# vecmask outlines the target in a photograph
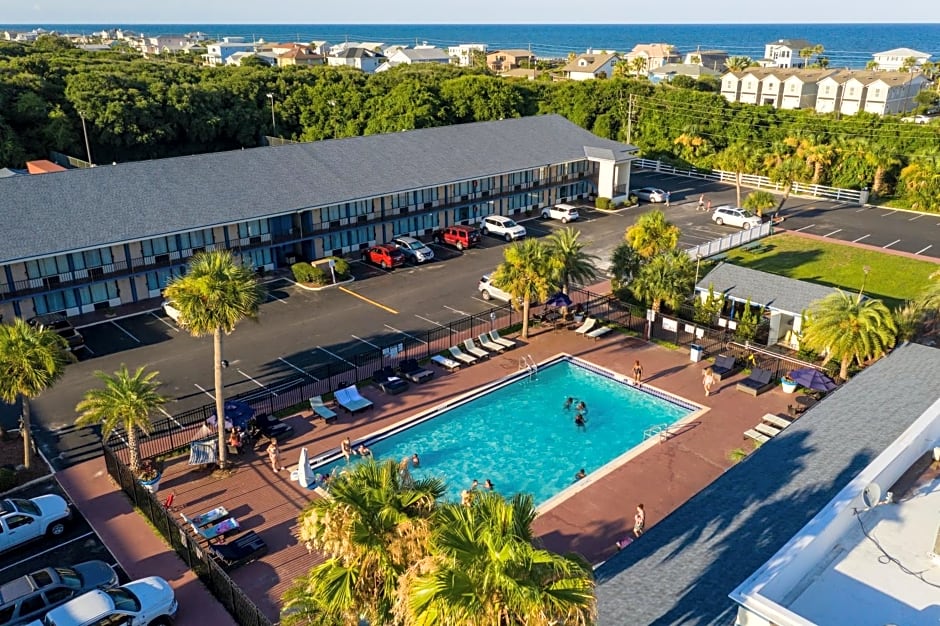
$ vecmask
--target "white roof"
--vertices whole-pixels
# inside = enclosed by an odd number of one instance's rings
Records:
[[[874,57],[888,56],[895,57],[900,57],[904,58],[911,57],[927,59],[931,57],[931,54],[918,51],[910,48],[902,47],[880,52],[873,53]]]

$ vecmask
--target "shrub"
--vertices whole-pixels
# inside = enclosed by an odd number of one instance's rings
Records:
[[[606,197],[597,197],[595,201],[595,207],[602,210],[610,208],[611,199]]]
[[[310,263],[304,262],[300,262],[292,265],[291,270],[296,281],[302,283],[309,283],[314,282],[315,268]]]
[[[777,204],[775,197],[769,192],[761,190],[750,192],[743,202],[743,208],[753,210],[759,215],[763,215],[764,210],[772,208]]]
[[[323,285],[331,282],[331,278],[327,272],[321,266],[311,266],[311,270],[310,274],[311,278],[309,282],[319,285]]]
[[[337,275],[337,277],[342,276],[347,276],[350,271],[349,263],[346,259],[339,257],[331,257],[334,262],[334,270]]]

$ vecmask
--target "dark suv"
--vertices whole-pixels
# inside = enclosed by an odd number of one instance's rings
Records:
[[[42,616],[51,609],[85,593],[97,589],[104,589],[116,586],[119,581],[113,569],[105,562],[96,560],[78,564],[70,568],[45,568],[0,585],[0,626],[14,626]]]
[[[53,330],[68,342],[69,349],[73,352],[85,346],[85,342],[83,336],[77,331],[71,323],[64,315],[57,313],[38,315],[27,320],[28,325],[38,328],[48,328]]]

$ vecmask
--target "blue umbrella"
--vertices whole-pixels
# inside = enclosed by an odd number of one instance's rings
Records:
[[[224,404],[226,428],[230,429],[235,426],[245,429],[249,421],[254,415],[254,409],[246,403],[241,401],[229,400]],[[217,417],[213,414],[205,422],[210,426],[215,428],[217,421]]]
[[[562,292],[558,292],[550,297],[548,299],[545,303],[546,306],[557,307],[568,307],[572,305],[572,301],[567,295]]]
[[[809,368],[805,368],[792,371],[787,376],[803,387],[817,391],[828,392],[837,388],[837,385],[827,376],[815,369]]]

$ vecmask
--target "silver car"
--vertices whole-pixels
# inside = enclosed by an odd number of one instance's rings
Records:
[[[665,202],[666,198],[666,192],[662,189],[650,187],[645,187],[631,190],[630,194],[637,196],[638,199],[654,203],[658,203]]]
[[[399,248],[408,260],[413,263],[418,264],[433,260],[434,254],[432,250],[419,240],[409,236],[401,236],[392,240],[391,244]]]

